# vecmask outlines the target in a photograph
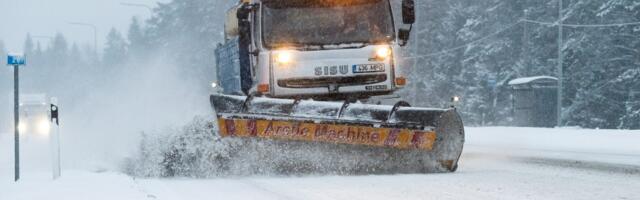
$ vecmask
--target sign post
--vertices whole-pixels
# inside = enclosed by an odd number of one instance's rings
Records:
[[[26,64],[26,59],[24,55],[16,54],[9,54],[7,57],[7,65],[14,67],[14,122],[14,131],[15,129],[14,138],[14,167],[15,165],[14,172],[14,181],[18,181],[20,177],[19,141],[20,134],[19,133],[19,122],[20,118],[19,113],[19,67]]]

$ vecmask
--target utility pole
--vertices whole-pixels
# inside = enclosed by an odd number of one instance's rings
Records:
[[[562,113],[563,91],[563,36],[563,0],[559,0],[558,7],[558,57],[557,61],[558,81],[557,104],[557,125],[558,127],[562,126]]]
[[[523,43],[524,52],[525,62],[524,62],[526,69],[530,69],[532,67],[530,63],[529,46],[528,48],[529,40],[529,34],[528,23],[523,23],[524,28]],[[525,9],[524,12],[524,19],[527,20],[529,19],[529,9]]]

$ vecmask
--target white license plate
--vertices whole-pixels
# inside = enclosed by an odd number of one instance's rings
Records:
[[[385,65],[383,64],[360,64],[358,65],[353,65],[353,73],[367,73],[380,72],[384,72],[385,70]]]

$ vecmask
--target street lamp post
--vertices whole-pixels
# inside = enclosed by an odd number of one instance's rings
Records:
[[[71,22],[68,24],[72,25],[88,27],[93,29],[94,33],[94,46],[95,54],[97,57],[98,53],[97,38],[97,27],[95,25],[87,23],[75,22]]]
[[[153,9],[152,6],[151,6],[144,4],[135,3],[121,2],[120,4],[123,6],[135,7],[144,8],[148,10],[151,15],[153,13]]]

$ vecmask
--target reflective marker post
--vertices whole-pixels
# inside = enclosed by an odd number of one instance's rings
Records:
[[[59,117],[59,113],[58,115],[59,110],[57,105],[57,100],[54,98],[52,98],[50,107],[51,121],[53,123],[55,122],[56,127],[56,131],[52,134],[50,134],[50,139],[52,150],[52,161],[53,178],[54,180],[60,177],[61,176],[60,147],[60,140]]]
[[[7,65],[14,67],[14,123],[15,121],[14,128],[15,132],[14,137],[14,163],[15,169],[14,173],[15,177],[14,181],[18,181],[20,177],[19,156],[19,135],[20,137],[19,130],[19,90],[19,67],[26,64],[26,56],[18,54],[13,54],[9,53],[7,57]]]

